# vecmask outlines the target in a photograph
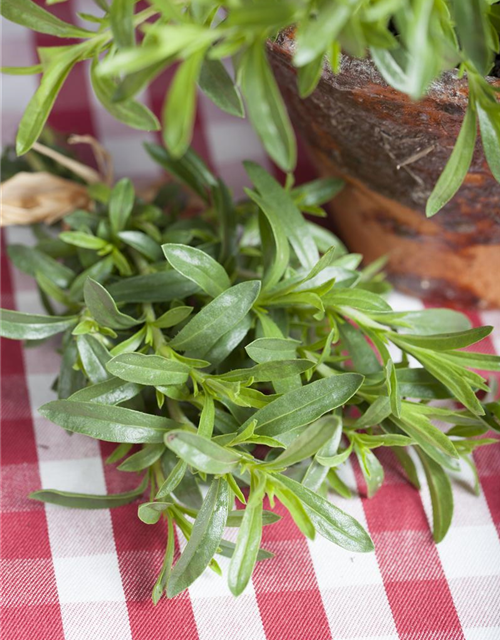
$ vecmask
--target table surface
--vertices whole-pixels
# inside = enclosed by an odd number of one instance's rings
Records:
[[[259,564],[249,587],[238,600],[230,595],[225,580],[208,571],[188,592],[154,607],[150,595],[164,552],[166,532],[162,524],[150,527],[138,521],[136,503],[108,511],[77,511],[27,500],[28,492],[46,487],[97,493],[124,491],[137,480],[103,463],[111,447],[78,435],[69,436],[39,415],[36,408],[55,397],[50,388],[59,368],[55,339],[36,349],[23,349],[20,343],[4,340],[1,359],[2,465],[2,627],[5,640],[324,640],[386,639],[423,640],[499,640],[500,632],[500,445],[482,448],[475,455],[482,491],[480,497],[473,496],[471,475],[466,469],[454,479],[455,513],[451,529],[443,542],[435,546],[430,531],[430,499],[424,476],[420,494],[406,482],[395,460],[381,454],[387,481],[375,497],[367,501],[358,467],[345,464],[341,475],[357,496],[348,501],[332,496],[332,501],[365,524],[375,542],[375,554],[353,555],[319,537],[313,542],[304,539],[284,511],[281,523],[264,529],[263,546],[276,554],[275,558]],[[133,131],[115,122],[95,101],[89,88],[88,69],[81,64],[70,77],[53,112],[51,124],[62,131],[94,134],[114,155],[118,175],[129,175],[139,183],[151,182],[159,173],[144,152],[141,143],[156,136]],[[246,180],[239,160],[250,158],[269,166],[261,147],[247,122],[223,115],[204,98],[200,96],[194,146],[238,193]],[[32,279],[12,269],[2,251],[2,306],[28,312],[43,312]],[[35,63],[35,47],[54,44],[54,39],[6,23],[3,34],[4,64],[28,65]],[[36,77],[5,77],[3,94],[4,136],[12,137],[22,110],[36,85]],[[484,351],[500,353],[500,312],[469,313],[473,324],[494,324],[494,334],[481,345]],[[62,18],[89,8],[90,0],[71,0],[52,8]],[[158,113],[166,90],[162,77],[143,98]],[[390,302],[397,308],[422,309],[422,302],[394,293]],[[29,229],[8,229],[7,242],[33,243]],[[304,155],[300,153],[299,176],[312,175]]]

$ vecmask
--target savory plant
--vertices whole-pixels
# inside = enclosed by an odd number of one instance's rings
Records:
[[[388,290],[378,264],[359,270],[361,256],[349,253],[333,234],[303,217],[302,212],[322,214],[321,205],[341,187],[336,180],[319,180],[294,188],[289,179],[285,188],[255,163],[244,164],[253,186],[244,201],[233,203],[228,190],[190,149],[178,160],[162,147],[149,144],[149,154],[199,196],[199,215],[185,217],[185,195],[174,182],[164,185],[151,203],[136,196],[130,180],[122,179],[112,188],[97,183],[88,188],[94,207],[67,215],[56,236],[36,225],[37,247],[9,246],[9,256],[17,267],[35,278],[49,315],[36,315],[7,310],[1,311],[1,335],[33,345],[62,333],[61,370],[54,386],[59,398],[40,407],[41,414],[64,429],[118,445],[107,461],[125,472],[139,474],[137,490],[119,494],[88,495],[48,489],[33,492],[31,498],[76,509],[113,508],[141,498],[137,516],[147,524],[165,523],[167,538],[164,563],[152,592],[155,604],[165,593],[172,598],[190,586],[208,568],[220,573],[216,555],[231,557],[227,579],[235,596],[244,591],[256,563],[273,555],[260,547],[263,526],[271,525],[280,518],[262,506],[265,497],[279,500],[308,539],[320,535],[350,551],[370,552],[374,544],[361,525],[326,499],[329,488],[347,498],[351,494],[337,470],[355,455],[371,497],[383,483],[385,473],[375,451],[382,446],[394,451],[412,484],[419,488],[416,460],[423,466],[432,498],[434,540],[442,540],[452,520],[453,500],[449,473],[459,470],[462,459],[475,471],[472,451],[495,441],[487,432],[500,430],[500,403],[490,399],[486,380],[473,370],[500,371],[500,358],[465,350],[488,335],[492,327],[472,328],[466,316],[446,308],[395,313],[382,295]],[[174,525],[188,542],[174,565]],[[225,527],[239,528],[235,544],[224,538]],[[436,419],[447,425],[446,432],[433,423]],[[64,310],[55,314],[54,303]]]
[[[174,157],[182,157],[190,144],[195,116],[197,85],[220,109],[242,118],[245,113],[240,91],[245,99],[248,115],[271,158],[285,171],[293,171],[296,161],[295,136],[266,56],[266,42],[288,26],[296,29],[296,49],[292,60],[297,69],[299,91],[304,98],[314,90],[327,62],[335,74],[342,72],[342,51],[359,58],[369,55],[388,84],[416,100],[424,96],[433,81],[444,71],[458,67],[459,75],[467,74],[469,89],[469,104],[455,148],[428,201],[426,211],[428,216],[434,215],[452,198],[465,178],[472,159],[479,123],[484,151],[493,176],[500,182],[500,105],[486,76],[492,71],[499,49],[500,3],[490,0],[305,0],[148,0],[151,7],[136,11],[136,0],[94,0],[98,14],[80,13],[79,20],[89,23],[90,29],[66,23],[30,0],[3,0],[1,7],[2,16],[35,31],[80,41],[75,44],[38,49],[40,63],[32,67],[4,68],[5,73],[23,74],[42,73],[41,85],[28,105],[20,125],[17,140],[17,154],[27,153],[39,136],[58,93],[72,68],[83,60],[91,59],[91,83],[97,98],[114,117],[132,127],[145,130],[160,129],[160,124],[154,115],[135,97],[166,68],[180,62],[163,107],[163,141]],[[232,56],[237,80],[232,79],[220,60]],[[65,0],[47,0],[48,5]]]

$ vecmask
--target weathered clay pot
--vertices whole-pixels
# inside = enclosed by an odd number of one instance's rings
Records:
[[[467,103],[467,83],[449,72],[434,84],[428,96],[420,102],[414,102],[385,83],[371,61],[343,58],[341,73],[336,76],[326,69],[317,88],[311,96],[303,100],[298,95],[295,68],[291,65],[294,40],[285,34],[269,45],[270,59],[281,90],[293,121],[309,148],[321,175],[342,175],[348,185],[331,205],[335,229],[352,250],[363,254],[370,261],[384,254],[389,254],[388,270],[393,283],[402,290],[439,303],[452,303],[460,306],[500,307],[500,187],[488,169],[480,142],[476,147],[471,167],[464,184],[455,197],[443,210],[431,219],[425,217],[425,203],[450,154],[459,131]]]

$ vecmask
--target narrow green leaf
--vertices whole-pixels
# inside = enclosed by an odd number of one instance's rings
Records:
[[[140,323],[140,319],[138,320],[119,311],[114,300],[110,294],[100,283],[88,278],[84,286],[84,298],[87,306],[94,319],[102,326],[120,330],[127,329]]]
[[[163,108],[163,137],[166,145],[174,157],[181,157],[187,150],[191,141],[195,118],[196,102],[196,86],[204,56],[204,50],[193,54],[181,63],[170,86],[167,98]]]
[[[396,338],[396,343],[402,345],[407,344],[421,348],[436,351],[445,351],[464,348],[476,343],[482,340],[492,332],[493,327],[488,326],[479,327],[466,331],[420,336],[422,335],[411,335],[407,334],[401,335]]]
[[[77,336],[77,347],[79,356],[85,372],[90,381],[95,384],[103,382],[111,377],[106,368],[106,364],[112,358],[104,345],[96,338],[88,334]]]
[[[279,469],[289,467],[299,462],[316,454],[331,438],[337,429],[337,422],[328,416],[326,418],[320,419],[313,423],[298,436],[286,449],[286,450],[271,462],[266,465],[269,468],[275,468]]]
[[[95,59],[91,68],[91,79],[92,87],[96,96],[99,101],[112,116],[119,121],[135,129],[147,131],[160,130],[160,124],[153,112],[143,104],[131,98],[126,101],[120,102],[114,102],[113,97],[117,89],[117,84],[110,78],[100,75],[95,72],[97,65],[97,59]]]
[[[92,32],[76,27],[61,20],[30,0],[3,0],[0,6],[0,12],[3,17],[12,22],[27,27],[31,30],[37,32],[65,38],[84,38],[92,36]]]
[[[257,435],[276,436],[311,423],[327,412],[346,403],[362,385],[363,377],[359,374],[347,373],[313,382],[299,389],[291,391],[274,400],[265,407],[259,410],[239,428],[243,430],[251,420],[257,420]]]
[[[178,461],[169,474],[157,492],[155,499],[159,499],[167,497],[171,493],[175,491],[185,476],[187,469],[187,464],[182,460],[178,460]]]
[[[308,360],[295,360],[272,361],[264,363],[245,369],[235,369],[219,377],[228,381],[246,381],[252,378],[254,382],[272,381],[279,380],[300,374],[312,368],[314,363]]]
[[[66,400],[48,402],[39,409],[40,414],[65,429],[105,441],[113,442],[139,444],[144,443],[161,443],[167,430],[180,427],[179,423],[169,419],[116,406],[105,406],[90,402],[78,402]]]
[[[74,271],[68,267],[35,248],[17,244],[12,244],[7,247],[7,253],[14,266],[23,272],[33,277],[38,273],[42,273],[52,281],[55,285],[65,288],[69,286],[75,277]]]
[[[167,597],[172,598],[188,588],[203,572],[209,564],[220,545],[229,510],[229,488],[227,482],[220,478],[213,481],[202,505],[194,524],[190,539],[180,558],[172,570],[167,588]]]
[[[384,478],[384,471],[382,466],[379,461],[370,449],[355,444],[355,450],[367,488],[367,494],[368,498],[373,497],[382,485]]]
[[[209,295],[215,298],[232,286],[230,280],[224,268],[219,263],[206,253],[199,249],[185,245],[177,244],[164,244],[162,247],[163,253],[173,268],[187,278],[195,283]]]
[[[265,488],[265,481],[261,481],[251,490],[238,533],[234,552],[231,559],[228,574],[228,582],[231,592],[236,596],[241,594],[245,589],[250,579],[257,560],[262,534],[262,500]]]
[[[304,268],[312,269],[319,259],[319,253],[309,228],[299,209],[295,204],[290,194],[264,169],[254,162],[244,161],[245,169],[261,197],[259,206],[263,205],[265,209],[271,211],[281,223],[298,258]]]
[[[144,493],[148,483],[148,479],[146,475],[142,482],[136,489],[123,493],[101,495],[83,494],[63,491],[52,489],[44,489],[33,492],[29,495],[29,498],[43,502],[70,508],[83,509],[108,509],[117,507],[131,503]]]
[[[292,171],[296,163],[296,145],[294,133],[290,122],[280,93],[266,57],[264,44],[262,40],[256,39],[254,43],[248,48],[244,58],[242,78],[242,89],[247,105],[249,118],[260,137],[267,152],[280,168],[286,171]]]
[[[117,303],[142,302],[142,303],[163,302],[168,302],[178,299],[183,299],[193,294],[198,291],[198,286],[174,270],[167,271],[131,277],[112,284],[108,287],[108,291]]]
[[[147,468],[154,464],[158,460],[159,460],[165,450],[164,444],[147,444],[139,451],[129,457],[118,466],[119,471],[133,472],[137,472]]]
[[[193,307],[187,306],[179,306],[171,309],[167,311],[158,318],[153,323],[155,327],[162,329],[166,329],[174,326],[180,323],[186,319],[191,313],[193,311]]]
[[[160,245],[158,244],[146,234],[140,231],[122,231],[118,233],[118,237],[126,244],[135,249],[153,262],[159,262],[162,258],[162,253]]]
[[[242,100],[238,90],[231,77],[222,63],[218,60],[211,60],[207,58],[203,62],[201,68],[198,82],[201,90],[221,109],[231,115],[242,118],[245,115]]]
[[[168,433],[165,437],[165,445],[179,457],[190,465],[199,470],[206,473],[220,475],[234,471],[238,463],[241,462],[241,456],[234,450],[223,448],[212,441],[196,433],[181,430],[177,430]]]
[[[175,349],[197,353],[201,358],[212,347],[216,344],[217,340],[234,327],[246,316],[259,294],[260,288],[260,281],[249,281],[234,286],[226,290],[202,309],[173,339],[170,344]]]
[[[113,0],[109,13],[110,25],[116,45],[120,48],[134,47],[135,41],[133,20],[135,0]]]
[[[479,121],[481,135],[481,139],[485,155],[490,169],[496,180],[500,183],[500,112],[497,104],[483,107],[479,100],[476,105]]]
[[[421,461],[424,469],[431,497],[433,516],[433,535],[435,542],[439,543],[443,540],[451,524],[453,513],[453,495],[450,481],[443,468],[431,458],[423,452],[417,449]]]
[[[18,340],[36,340],[46,338],[62,332],[76,325],[78,318],[75,316],[48,316],[24,313],[5,309],[0,309],[0,335],[3,337]]]
[[[133,209],[135,196],[134,192],[134,188],[131,181],[127,178],[123,178],[113,188],[109,202],[109,216],[112,230],[116,235],[125,228],[129,219]]]
[[[94,384],[79,390],[72,394],[68,399],[83,402],[92,402],[105,405],[116,405],[136,397],[143,389],[141,385],[123,381],[118,378],[111,378],[100,383]]]
[[[368,534],[358,521],[333,505],[326,500],[294,480],[283,475],[279,475],[279,482],[294,492],[303,503],[317,531],[324,537],[347,550],[359,552],[368,552],[373,550],[373,544]]]
[[[436,214],[455,194],[458,190],[466,176],[471,162],[474,151],[477,133],[476,113],[469,103],[460,132],[451,155],[432,192],[426,204],[426,216],[430,217]]]
[[[121,379],[126,381],[148,386],[171,385],[177,385],[185,383],[188,379],[191,370],[189,366],[179,362],[155,355],[146,355],[138,353],[129,353],[117,356],[107,363],[107,370],[112,374]]]

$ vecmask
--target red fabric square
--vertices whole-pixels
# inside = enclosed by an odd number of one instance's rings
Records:
[[[51,554],[45,510],[41,508],[33,511],[7,512],[2,513],[1,540],[1,550],[3,559],[10,559],[23,558],[27,559],[38,558],[50,558]]]

